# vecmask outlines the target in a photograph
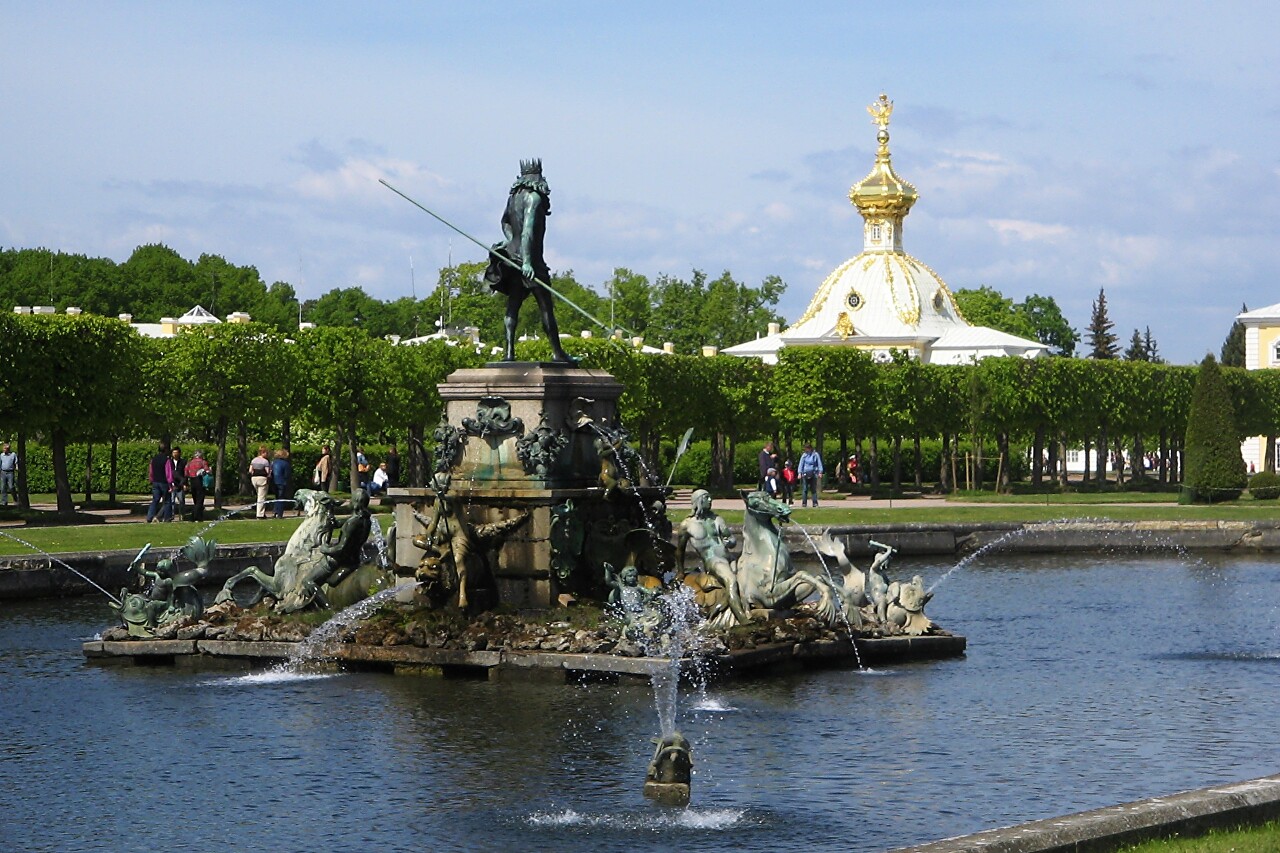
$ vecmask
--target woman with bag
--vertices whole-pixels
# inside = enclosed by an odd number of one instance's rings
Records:
[[[212,483],[212,470],[204,458],[202,450],[197,450],[190,461],[186,464],[184,473],[187,485],[190,491],[192,504],[192,520],[197,522],[204,521],[204,502],[207,489]]]
[[[332,458],[330,449],[327,445],[322,448],[322,454],[313,471],[313,484],[316,489],[328,492],[331,474]]]

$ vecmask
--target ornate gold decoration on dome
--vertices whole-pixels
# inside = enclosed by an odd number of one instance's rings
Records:
[[[846,296],[845,302],[848,307],[853,310],[859,310],[865,305],[865,301],[861,294],[855,289],[851,289]]]
[[[856,334],[853,324],[847,312],[841,311],[835,326],[835,330],[842,340],[846,340],[850,337]]]
[[[830,273],[818,289],[806,310],[799,320],[789,328],[795,328],[800,326],[812,319],[820,313],[836,284],[846,271],[866,255],[861,253],[843,263]]]
[[[920,308],[919,295],[916,291],[909,271],[900,259],[899,253],[889,253],[884,255],[885,276],[889,292],[894,309],[899,319],[905,324],[913,327],[917,325],[920,319]],[[906,282],[907,306],[904,307],[898,297],[897,287],[890,258],[898,261]]]

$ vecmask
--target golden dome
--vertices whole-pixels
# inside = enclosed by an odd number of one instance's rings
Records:
[[[897,176],[893,169],[888,146],[889,134],[887,129],[894,105],[885,94],[880,94],[878,101],[867,107],[873,121],[879,128],[877,135],[878,147],[875,163],[870,173],[861,181],[852,186],[848,197],[864,218],[901,222],[918,198],[915,186]]]

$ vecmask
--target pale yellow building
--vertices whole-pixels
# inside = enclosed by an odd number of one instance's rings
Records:
[[[1235,318],[1243,325],[1245,332],[1245,369],[1259,369],[1280,368],[1280,303],[1240,314]],[[1241,450],[1244,461],[1251,471],[1264,471],[1266,437],[1251,437],[1242,442]]]
[[[790,345],[836,345],[868,350],[877,361],[889,361],[893,350],[901,350],[924,362],[950,364],[968,363],[989,356],[1037,357],[1047,352],[1048,346],[993,329],[970,325],[961,314],[949,289],[934,270],[903,250],[903,221],[919,197],[915,188],[896,174],[890,161],[888,124],[894,106],[884,94],[868,109],[878,130],[876,159],[870,174],[851,188],[849,198],[864,219],[863,250],[830,273],[818,289],[802,317],[784,331],[773,325],[766,336],[722,350],[725,354],[758,357],[775,364],[779,348]]]

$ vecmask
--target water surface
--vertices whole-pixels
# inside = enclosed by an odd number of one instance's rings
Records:
[[[658,724],[650,691],[639,687],[522,685],[369,674],[300,678],[272,674],[90,665],[78,647],[112,620],[103,598],[0,605],[0,850],[276,849],[281,850],[801,850],[873,851],[1190,788],[1275,773],[1280,647],[1276,608],[1280,571],[1259,559],[1098,556],[1065,558],[992,556],[965,567],[942,583],[928,612],[942,625],[970,639],[966,658],[860,672],[832,669],[682,693],[679,726],[693,743],[696,775],[690,809],[656,807],[639,794]],[[921,573],[929,584],[953,564],[898,561],[892,574]]]

